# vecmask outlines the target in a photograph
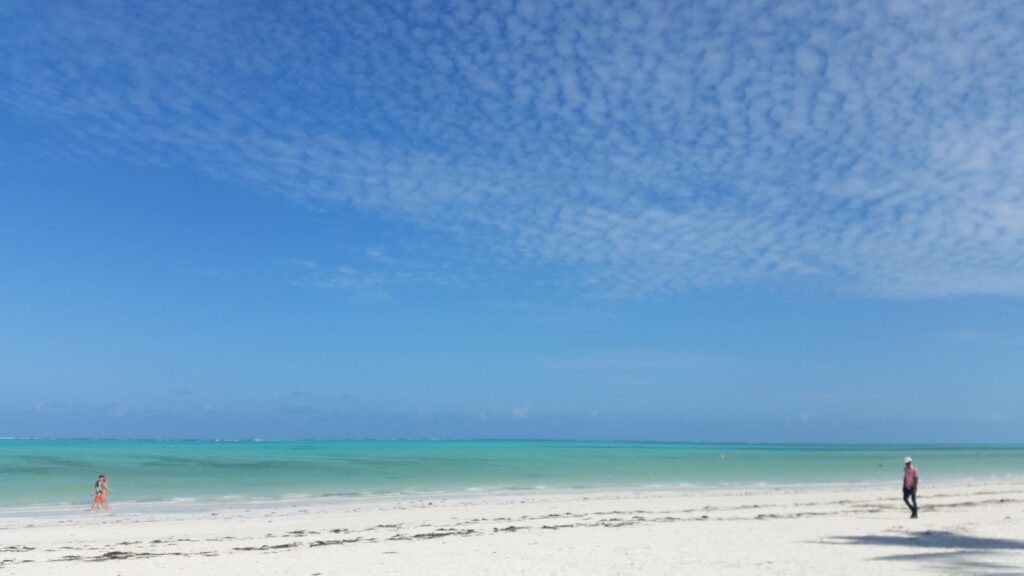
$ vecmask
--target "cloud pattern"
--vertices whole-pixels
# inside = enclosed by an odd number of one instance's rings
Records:
[[[13,2],[0,6],[0,101],[16,114],[64,128],[56,147],[79,154],[116,154],[144,162],[192,162],[215,176],[322,206],[341,205],[395,219],[462,245],[468,258],[500,270],[533,270],[580,289],[625,297],[732,286],[799,286],[884,297],[911,298],[984,294],[1024,296],[1024,3],[991,1],[933,2],[612,1],[364,2]]]

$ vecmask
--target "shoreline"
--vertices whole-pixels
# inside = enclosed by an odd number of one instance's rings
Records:
[[[339,505],[354,502],[373,504],[409,500],[468,500],[501,497],[539,496],[546,497],[633,493],[658,494],[702,494],[739,491],[756,491],[768,493],[793,491],[877,489],[882,490],[900,485],[901,477],[890,480],[871,480],[844,482],[773,483],[767,482],[705,484],[687,483],[669,484],[659,483],[628,485],[511,487],[506,486],[454,489],[364,492],[312,495],[296,493],[276,497],[263,495],[228,495],[185,497],[169,499],[135,500],[112,500],[111,505],[119,514],[137,514],[156,513],[179,514],[217,512],[248,508],[270,508],[296,506]],[[0,519],[22,516],[72,514],[89,507],[90,501],[84,497],[81,502],[10,504],[0,503]],[[980,484],[991,486],[1024,484],[1024,474],[1001,474],[1003,475],[924,478],[925,486],[945,487],[956,486],[968,487]]]

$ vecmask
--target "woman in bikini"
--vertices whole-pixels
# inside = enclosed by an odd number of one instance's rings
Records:
[[[94,498],[89,512],[95,511],[98,507],[102,507],[104,511],[109,512],[108,497],[109,489],[107,485],[107,477],[104,475],[100,475],[94,486]]]

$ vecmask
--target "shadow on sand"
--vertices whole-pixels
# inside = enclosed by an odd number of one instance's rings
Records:
[[[850,545],[893,546],[911,549],[910,552],[877,557],[875,560],[912,562],[951,573],[993,576],[1014,575],[1019,576],[1024,573],[1024,540],[979,537],[945,531],[925,531],[898,535],[870,535],[835,537],[829,543]],[[1009,564],[993,561],[1008,552],[1022,552],[1014,555],[1016,562]]]

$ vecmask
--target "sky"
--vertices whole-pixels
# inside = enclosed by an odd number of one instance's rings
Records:
[[[347,2],[10,0],[0,3],[0,436],[182,438],[550,438],[773,442],[1024,442],[1024,4],[1016,2],[661,2]]]

